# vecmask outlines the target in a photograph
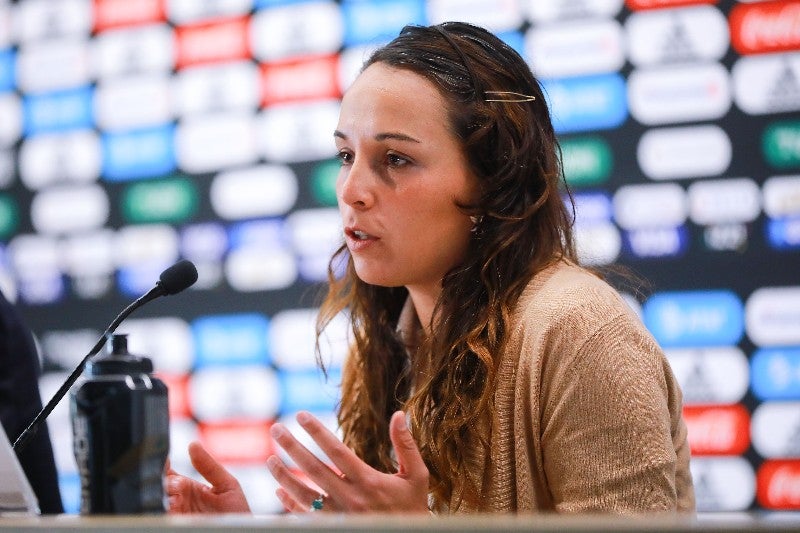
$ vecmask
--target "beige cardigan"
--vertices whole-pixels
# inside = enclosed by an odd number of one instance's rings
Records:
[[[525,289],[511,318],[506,350],[499,362],[492,427],[490,460],[487,471],[481,469],[483,452],[474,452],[468,474],[483,487],[482,504],[476,510],[462,507],[459,511],[510,512],[605,512],[626,513],[673,510],[685,512],[695,510],[694,494],[689,466],[690,455],[682,409],[681,392],[661,349],[640,321],[614,289],[595,276],[576,266],[559,263],[538,274]],[[418,332],[419,323],[410,300],[402,313],[398,327],[402,336]]]

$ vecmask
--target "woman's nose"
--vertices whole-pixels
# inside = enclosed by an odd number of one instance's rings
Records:
[[[343,203],[356,209],[366,209],[372,206],[374,202],[374,191],[372,186],[373,182],[370,175],[370,171],[367,165],[361,164],[356,161],[349,166],[343,167],[340,173],[338,183],[338,194],[339,202]]]

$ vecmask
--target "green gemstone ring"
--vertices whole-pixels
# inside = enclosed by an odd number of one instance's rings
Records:
[[[310,511],[317,511],[322,510],[324,505],[324,500],[323,502],[324,495],[320,494],[316,499],[312,501],[310,509]]]

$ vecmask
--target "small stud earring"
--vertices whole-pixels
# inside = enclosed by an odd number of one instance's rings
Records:
[[[474,233],[478,231],[480,225],[483,219],[483,215],[472,215],[469,217],[473,225],[470,231]]]

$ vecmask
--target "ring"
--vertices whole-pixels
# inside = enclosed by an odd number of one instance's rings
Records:
[[[324,503],[324,495],[320,494],[316,499],[312,501],[310,508],[310,511],[314,512],[315,511],[319,511],[323,509]]]

